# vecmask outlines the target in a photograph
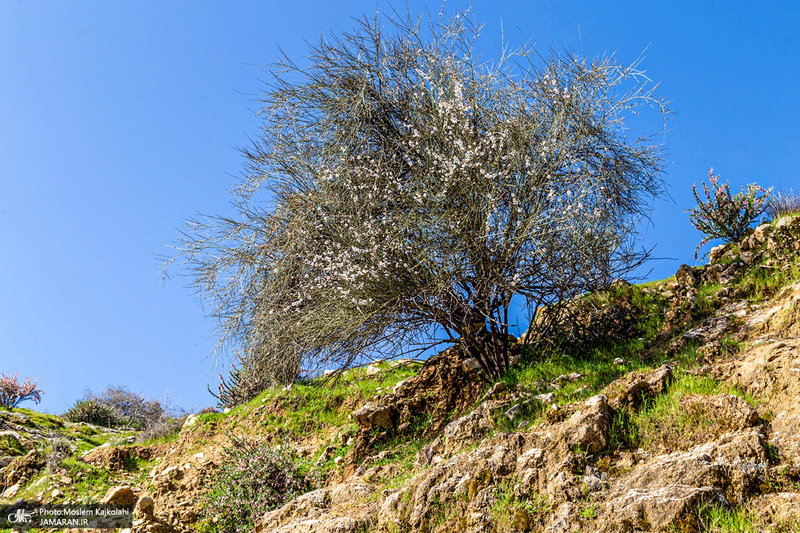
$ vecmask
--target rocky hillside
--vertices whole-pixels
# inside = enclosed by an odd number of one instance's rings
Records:
[[[546,359],[520,349],[513,368],[497,383],[484,382],[474,362],[452,349],[424,362],[400,361],[356,369],[323,387],[307,382],[269,391],[227,413],[191,416],[175,440],[141,445],[127,443],[132,436],[19,409],[0,413],[0,505],[21,498],[53,502],[136,501],[135,532],[224,531],[225,520],[209,511],[224,466],[232,461],[231,449],[243,441],[288,450],[304,474],[308,491],[278,505],[253,510],[250,529],[259,532],[433,532],[800,531],[800,250],[800,218],[787,218],[756,228],[742,241],[713,249],[707,266],[681,266],[672,279],[636,286],[621,282],[574,304],[578,320],[566,326]]]

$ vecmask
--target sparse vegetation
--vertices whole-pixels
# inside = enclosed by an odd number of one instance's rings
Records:
[[[493,529],[494,533],[510,533],[520,531],[534,531],[544,526],[547,518],[552,510],[552,506],[546,494],[535,493],[531,496],[520,495],[515,489],[516,480],[512,477],[494,486],[493,503],[490,509],[492,518]]]

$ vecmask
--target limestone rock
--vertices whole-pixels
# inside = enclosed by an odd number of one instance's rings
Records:
[[[11,486],[18,483],[23,484],[34,476],[39,470],[45,466],[45,457],[43,452],[35,450],[30,450],[25,456],[14,459],[5,469],[4,475],[5,479],[5,486]]]
[[[493,423],[491,416],[491,410],[507,404],[507,402],[495,401],[486,401],[473,411],[449,423],[444,429],[444,443],[445,453],[450,453],[480,439],[492,429]]]
[[[782,233],[780,232],[785,232],[789,231],[793,224],[794,217],[789,216],[785,216],[778,220],[778,221],[775,225],[775,232]]]
[[[481,370],[481,366],[477,359],[473,358],[466,358],[462,363],[462,368],[464,372],[468,372],[477,371]]]
[[[411,378],[407,378],[400,381],[393,387],[392,392],[394,395],[398,395],[402,393],[403,387]]]
[[[104,497],[100,501],[101,504],[117,505],[126,506],[134,505],[137,499],[135,494],[130,486],[121,486],[117,485],[109,488]]]
[[[692,395],[682,398],[681,402],[686,411],[707,420],[711,420],[722,429],[733,430],[749,428],[759,422],[759,415],[754,409],[750,407],[744,399],[730,394],[719,394],[711,396]]]
[[[687,264],[682,264],[678,269],[676,276],[676,280],[680,288],[687,289],[693,287],[695,283],[695,277],[691,266]]]
[[[709,259],[709,264],[715,263],[723,256],[725,251],[726,245],[721,245],[714,247],[710,250],[708,255]]]
[[[765,494],[755,498],[751,501],[749,506],[763,522],[770,522],[778,526],[775,530],[779,531],[783,529],[791,530],[792,525],[797,524],[797,510],[800,509],[800,494],[796,492],[781,492],[777,493]]]
[[[608,516],[612,518],[614,527],[643,527],[647,524],[647,530],[658,531],[667,527],[696,504],[709,500],[717,496],[727,484],[726,469],[724,465],[710,461],[710,457],[701,453],[677,452],[672,454],[655,458],[653,461],[638,466],[628,475],[616,482],[612,488],[607,504]]]
[[[766,242],[769,235],[774,231],[774,227],[769,223],[765,223],[758,226],[754,231],[753,236],[758,244],[762,244]]]
[[[590,454],[599,452],[608,444],[613,414],[604,395],[597,395],[586,400],[584,409],[577,412],[567,420],[563,429],[564,442],[571,448],[577,447],[583,452]]]
[[[720,284],[724,285],[729,283],[734,280],[738,273],[741,265],[738,263],[734,263],[729,266],[719,275],[718,280]]]
[[[143,514],[148,515],[152,515],[154,510],[154,500],[151,498],[146,496],[138,499],[135,506],[135,513],[139,515]]]
[[[374,402],[368,402],[353,413],[354,420],[360,425],[368,427],[375,426],[382,428],[389,428],[393,427],[394,423],[393,419],[395,415],[395,411],[393,407]]]
[[[367,499],[377,489],[369,483],[356,482],[354,483],[345,483],[319,489],[302,495],[276,510],[268,513],[256,523],[255,533],[310,533],[314,532],[345,533],[354,533],[365,530],[373,520],[377,507],[373,502],[358,506],[359,501]],[[330,509],[344,507],[348,509],[347,516],[331,516]]]
[[[708,283],[715,283],[718,281],[719,277],[725,270],[727,266],[720,264],[712,264],[707,267],[704,272],[704,277]]]
[[[615,381],[606,389],[610,397],[610,404],[615,409],[624,406],[630,406],[637,409],[644,400],[651,399],[662,393],[666,388],[673,378],[673,370],[671,365],[665,364],[649,373],[632,372]]]

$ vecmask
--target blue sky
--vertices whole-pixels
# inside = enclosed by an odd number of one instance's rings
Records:
[[[37,377],[45,393],[40,409],[61,414],[86,390],[121,384],[150,397],[166,397],[182,407],[201,407],[215,403],[205,386],[217,384],[215,361],[206,357],[213,347],[213,326],[183,279],[175,278],[161,288],[158,255],[167,253],[185,219],[196,214],[230,214],[228,191],[245,163],[237,150],[260,132],[254,98],[279,47],[301,63],[309,40],[354,28],[352,17],[390,10],[384,1],[203,2],[6,1],[0,5],[0,373]],[[672,259],[652,262],[651,280],[671,275],[681,263],[693,263],[693,251],[701,237],[683,210],[694,205],[690,186],[703,180],[711,166],[737,189],[747,183],[796,188],[800,154],[800,31],[800,4],[795,1],[747,2],[726,1],[628,2],[588,1],[473,1],[472,8],[485,26],[480,43],[490,55],[503,34],[514,42],[531,38],[541,50],[570,48],[589,56],[614,53],[621,62],[632,62],[645,51],[644,67],[674,110],[665,139],[668,165],[664,176],[672,199],[655,203],[644,246],[656,245],[655,255]],[[411,12],[425,10],[424,2],[410,1]],[[439,13],[441,2],[427,3],[430,13]],[[462,5],[448,0],[445,12]]]

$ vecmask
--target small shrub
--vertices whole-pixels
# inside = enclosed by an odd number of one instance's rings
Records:
[[[690,218],[695,227],[706,235],[695,250],[695,260],[701,247],[712,239],[720,238],[727,242],[738,241],[753,222],[766,211],[769,205],[771,189],[765,189],[755,184],[748,185],[746,193],[743,188],[737,195],[731,196],[729,183],[719,184],[720,176],[713,176],[713,167],[709,172],[709,179],[712,193],[704,181],[703,188],[707,201],[701,201],[694,185],[693,192],[698,205],[695,209],[687,210],[690,214]]]
[[[268,368],[270,362],[252,358],[252,360],[240,360],[240,366],[232,366],[227,379],[220,375],[218,395],[208,389],[211,394],[218,399],[219,406],[225,408],[231,408],[249,401],[257,396],[263,391],[276,383],[274,377],[276,373],[274,368]]]
[[[28,376],[23,383],[19,383],[18,378],[19,374],[15,373],[12,377],[0,373],[0,406],[11,409],[17,406],[22,402],[28,400],[32,400],[37,404],[41,402],[41,396],[43,393],[41,389],[37,388],[38,377],[32,384]]]
[[[46,456],[46,461],[47,471],[52,474],[62,467],[62,464],[64,460],[72,455],[72,451],[68,441],[63,438],[58,438],[51,441],[50,451]]]
[[[84,400],[80,400],[64,414],[66,419],[72,422],[83,422],[110,428],[122,425],[124,422],[111,407],[92,398]]]
[[[216,414],[220,413],[219,409],[215,407],[211,406],[210,406],[202,408],[197,414],[199,415],[208,414]]]
[[[232,437],[232,446],[225,449],[222,464],[217,471],[203,506],[205,516],[209,519],[213,518],[212,531],[238,532],[253,531],[255,519],[268,511],[276,509],[288,501],[310,489],[309,482],[301,473],[296,462],[296,458],[289,447],[275,447],[239,438]]]
[[[766,212],[770,219],[774,221],[784,216],[793,215],[800,213],[800,195],[791,188],[787,190],[782,189],[775,193],[772,200],[769,205]]]

